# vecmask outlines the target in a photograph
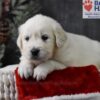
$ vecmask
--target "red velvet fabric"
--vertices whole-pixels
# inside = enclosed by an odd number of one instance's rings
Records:
[[[83,93],[87,93],[100,92],[100,75],[98,71],[95,66],[91,65],[90,66],[80,67],[69,67],[63,70],[61,70],[55,71],[49,74],[45,80],[42,80],[38,82],[34,79],[31,76],[30,78],[26,80],[27,79],[21,79],[17,72],[18,69],[17,68],[15,72],[16,76],[16,82],[18,90],[18,100],[29,100],[33,98],[38,98],[51,96],[58,95],[76,94]]]

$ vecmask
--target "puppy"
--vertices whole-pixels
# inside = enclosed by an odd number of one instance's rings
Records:
[[[92,64],[96,65],[99,69],[100,63],[100,43],[96,41],[90,39],[84,36],[72,34],[65,31],[57,21],[49,17],[40,14],[33,17],[28,20],[22,25],[19,28],[19,36],[17,42],[17,44],[20,50],[22,56],[21,56],[20,60],[18,73],[23,79],[23,77],[27,78],[32,75],[37,80],[45,79],[48,74],[53,71],[63,69],[69,66],[84,66]]]

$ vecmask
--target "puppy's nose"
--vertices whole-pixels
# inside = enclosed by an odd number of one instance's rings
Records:
[[[35,48],[31,50],[32,55],[34,56],[38,56],[38,55],[40,51],[41,50]]]

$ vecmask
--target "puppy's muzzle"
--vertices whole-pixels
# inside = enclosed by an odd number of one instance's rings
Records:
[[[36,48],[35,48],[31,50],[32,57],[33,59],[37,59],[39,57],[40,49]]]

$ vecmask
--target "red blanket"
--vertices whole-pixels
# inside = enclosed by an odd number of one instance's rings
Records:
[[[55,71],[48,75],[46,79],[44,81],[42,80],[38,82],[34,79],[31,76],[28,80],[24,79],[21,79],[17,72],[18,69],[17,68],[15,72],[16,76],[16,82],[18,90],[18,100],[29,100],[33,98],[38,98],[51,96],[58,95],[76,94],[83,93],[87,93],[100,92],[100,76],[98,71],[95,66],[91,65],[90,66],[82,67],[69,67],[63,70],[61,70]]]

